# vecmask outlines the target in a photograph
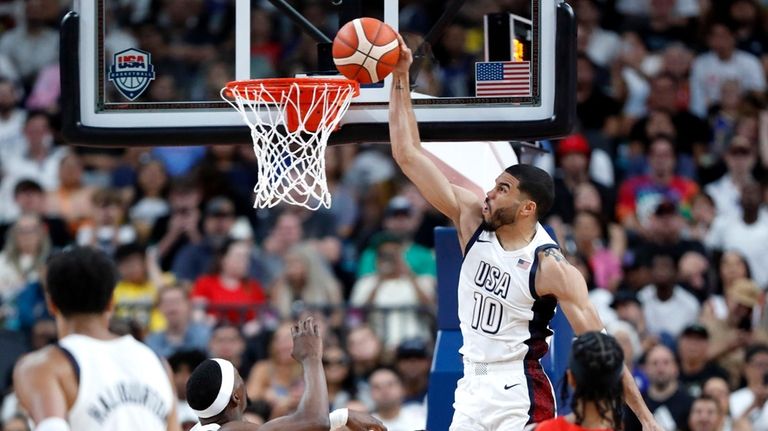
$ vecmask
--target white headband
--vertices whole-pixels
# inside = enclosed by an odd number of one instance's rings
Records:
[[[222,379],[218,394],[213,403],[207,408],[203,410],[198,410],[192,409],[198,418],[204,419],[213,417],[221,413],[228,406],[234,387],[234,367],[229,361],[217,358],[211,359],[216,362],[220,367],[222,375]]]

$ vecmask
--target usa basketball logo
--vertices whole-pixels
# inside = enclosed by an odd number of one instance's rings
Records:
[[[122,95],[132,101],[139,97],[147,88],[151,80],[155,80],[155,73],[153,65],[151,63],[151,53],[137,49],[132,48],[114,54],[114,61],[108,76],[109,80],[113,82]]]

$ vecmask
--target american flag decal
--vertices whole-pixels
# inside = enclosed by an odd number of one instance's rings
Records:
[[[531,262],[525,260],[521,258],[519,258],[517,263],[517,267],[522,269],[526,270],[530,267],[531,263]]]
[[[526,61],[520,62],[507,61],[505,62],[480,62],[476,63],[476,97],[527,97],[531,95],[531,77],[530,62]]]

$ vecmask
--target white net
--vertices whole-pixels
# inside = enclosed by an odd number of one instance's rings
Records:
[[[270,84],[270,80],[247,82],[240,85],[229,85],[221,90],[221,97],[240,113],[246,124],[250,127],[258,168],[254,208],[271,208],[283,202],[315,210],[322,206],[329,208],[331,204],[331,196],[327,186],[324,154],[330,134],[337,128],[352,99],[358,93],[358,87],[349,81],[306,79],[296,79],[289,83]]]

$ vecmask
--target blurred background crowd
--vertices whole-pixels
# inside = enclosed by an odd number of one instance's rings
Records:
[[[134,334],[171,363],[179,393],[180,418],[188,430],[195,418],[184,402],[184,385],[192,369],[207,356],[230,359],[247,381],[250,420],[261,421],[293,411],[302,391],[300,367],[291,359],[290,321],[311,314],[321,322],[326,346],[323,358],[333,408],[348,406],[377,413],[392,430],[423,429],[425,422],[425,399],[434,338],[435,286],[434,227],[448,224],[399,173],[385,145],[353,145],[330,148],[326,156],[333,207],[315,212],[289,207],[266,211],[251,209],[255,159],[250,146],[173,147],[112,149],[67,147],[60,137],[58,23],[72,2],[64,0],[0,0],[0,390],[4,396],[0,416],[3,431],[30,429],[15,401],[9,373],[19,355],[56,341],[56,327],[46,309],[41,282],[49,254],[69,244],[94,245],[114,257],[121,278],[115,292],[114,332]],[[768,279],[768,2],[757,0],[570,0],[578,20],[577,100],[578,124],[574,134],[562,140],[541,142],[548,154],[521,153],[521,160],[544,167],[556,177],[556,203],[547,219],[570,262],[582,271],[607,330],[617,338],[649,406],[665,429],[699,431],[768,431],[768,316],[764,307]],[[159,74],[144,97],[151,101],[215,98],[232,73],[220,50],[233,36],[227,22],[234,14],[233,0],[107,0],[110,17],[120,23],[106,38],[111,53],[132,46],[151,51]],[[448,97],[473,94],[472,64],[482,57],[482,16],[503,10],[529,16],[530,2],[518,0],[474,0],[428,52],[417,79],[418,92]],[[251,41],[253,77],[313,70],[314,44],[265,2],[254,1]],[[401,31],[415,47],[441,11],[440,1],[401,0]],[[292,2],[321,29],[334,29],[331,1]],[[628,414],[626,429],[640,430]]]

